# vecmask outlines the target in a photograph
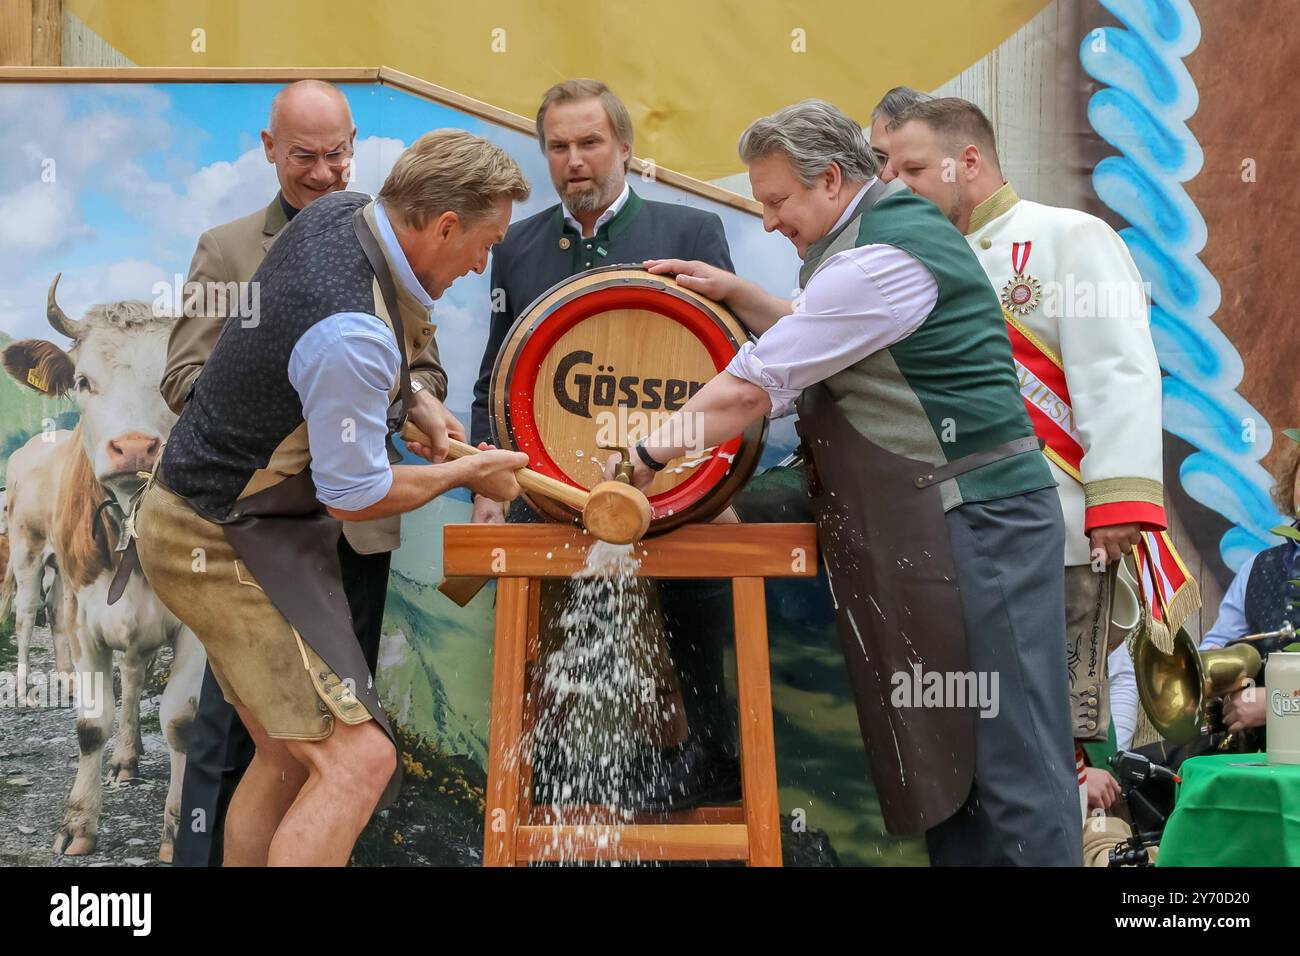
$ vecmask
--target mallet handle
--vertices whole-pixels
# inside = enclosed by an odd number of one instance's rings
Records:
[[[588,503],[588,493],[558,480],[536,472],[527,467],[516,472],[516,478],[520,486],[525,490],[557,500],[573,508],[581,513]],[[448,459],[457,459],[479,453],[479,449],[455,439],[449,439]],[[430,438],[409,421],[402,427],[402,439],[427,445],[431,445]]]

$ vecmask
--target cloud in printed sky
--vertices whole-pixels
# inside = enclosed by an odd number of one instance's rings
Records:
[[[76,95],[71,88],[12,84],[0,89],[0,123],[11,146],[0,163],[0,330],[17,337],[52,336],[45,318],[46,290],[55,273],[62,272],[59,300],[72,315],[95,303],[128,298],[152,299],[151,286],[187,269],[199,233],[264,206],[279,186],[259,143],[233,158],[196,167],[171,150],[194,131],[176,129],[169,96],[153,88],[122,85],[97,87],[93,96]],[[367,137],[358,141],[355,188],[374,192],[405,143],[392,137]]]
[[[128,299],[153,300],[151,290],[156,281],[172,282],[172,273],[158,263],[136,258],[127,258],[108,263],[100,263],[68,269],[62,272],[57,293],[59,303],[69,315],[77,317],[93,304]],[[0,285],[0,329],[15,338],[45,338],[62,346],[67,344],[66,339],[49,326],[46,316],[46,302],[49,286],[59,268],[30,273],[16,283]]]
[[[168,147],[171,127],[149,111],[159,110],[167,99],[147,88],[114,88],[94,97],[95,102],[74,113],[68,92],[64,88],[8,84],[0,92],[0,128],[5,129],[7,146],[0,174],[0,278],[11,269],[18,273],[40,257],[65,251],[94,234],[93,228],[83,220],[80,199],[85,191],[97,187],[108,191],[135,178],[136,156]]]
[[[32,181],[0,197],[0,256],[49,253],[90,234],[91,230],[81,219],[73,190],[61,184]]]
[[[201,233],[212,226],[244,215],[267,204],[278,188],[274,167],[267,161],[262,146],[258,146],[246,151],[232,161],[219,161],[200,168],[178,185],[145,178],[133,185],[133,192],[138,195],[149,195],[152,202],[171,211],[163,223],[172,234],[192,241]],[[357,138],[355,154],[355,176],[349,187],[372,194],[378,191],[388,170],[407,145],[400,139],[370,136]]]

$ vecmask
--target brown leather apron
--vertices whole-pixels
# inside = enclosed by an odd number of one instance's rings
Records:
[[[224,520],[200,511],[201,516],[222,526],[226,539],[280,613],[320,658],[338,675],[396,746],[395,737],[353,628],[352,618],[344,590],[337,548],[342,525],[320,504],[309,466],[289,478],[238,500]],[[412,395],[404,332],[391,272],[359,209],[353,219],[354,231],[377,278],[397,338],[400,361],[399,397],[388,410],[390,462],[400,458],[391,444],[391,435],[400,431]],[[109,591],[110,605],[120,597],[131,573],[140,566],[133,535],[126,534],[118,550],[124,552]],[[402,774],[400,760],[376,808],[391,806],[399,791]],[[165,473],[159,465],[152,479],[166,486]]]
[[[798,402],[798,428],[807,461],[808,483],[836,609],[839,636],[886,828],[894,835],[915,835],[949,818],[967,799],[975,773],[975,706],[918,706],[923,702],[906,698],[910,706],[897,706],[891,701],[900,682],[915,683],[915,673],[964,674],[970,670],[961,599],[939,483],[971,469],[1038,447],[1036,438],[1022,439],[939,466],[892,453],[865,438],[838,409],[824,383],[806,389]]]

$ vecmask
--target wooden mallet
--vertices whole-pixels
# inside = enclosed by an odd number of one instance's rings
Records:
[[[625,481],[613,480],[600,482],[587,492],[527,468],[516,472],[517,482],[524,490],[560,501],[579,512],[584,528],[597,539],[614,544],[630,544],[644,537],[651,521],[652,508],[645,494]],[[449,439],[448,459],[456,459],[480,453],[479,449],[454,439]],[[431,446],[430,438],[408,421],[400,432],[403,439]]]

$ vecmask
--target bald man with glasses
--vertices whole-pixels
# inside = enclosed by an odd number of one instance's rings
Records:
[[[249,281],[282,230],[297,213],[320,197],[346,189],[351,176],[356,131],[346,97],[332,84],[307,79],[284,87],[273,100],[268,127],[260,133],[267,161],[275,166],[280,189],[266,208],[202,233],[192,262],[188,281],[209,289],[234,289]],[[253,756],[253,743],[230,703],[225,700],[211,670],[207,668],[188,751],[173,864],[218,867],[223,861],[222,829],[228,802]],[[395,516],[375,520],[345,522],[338,547],[343,583],[357,638],[372,673],[375,669],[392,552],[400,545],[400,520]],[[232,296],[206,296],[198,308],[186,308],[173,327],[160,391],[170,408],[179,415],[227,321],[256,322],[259,316],[244,314],[243,307],[259,300],[241,292]],[[446,379],[431,338],[429,346],[409,360],[415,406],[429,405],[454,437],[465,438],[464,428],[440,405],[446,394]]]

